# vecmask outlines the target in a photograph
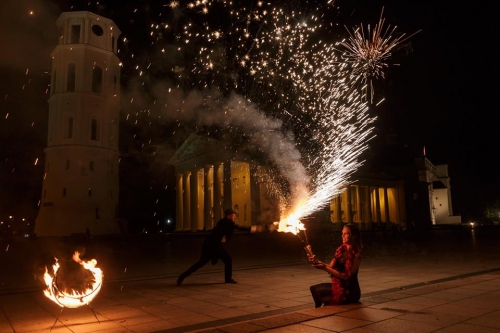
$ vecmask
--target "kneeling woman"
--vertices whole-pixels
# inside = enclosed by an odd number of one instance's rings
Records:
[[[358,270],[360,266],[362,246],[361,236],[359,230],[355,224],[346,224],[342,231],[342,239],[343,243],[336,251],[334,257],[329,265],[317,260],[314,255],[308,258],[313,267],[325,271],[330,274],[331,279],[331,283],[325,283],[314,285],[310,287],[311,293],[315,303],[315,307],[321,307],[322,305],[343,304],[357,303],[359,301],[361,294],[358,278]]]

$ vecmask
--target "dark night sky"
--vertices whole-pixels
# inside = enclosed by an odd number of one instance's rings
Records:
[[[428,158],[435,164],[449,164],[455,212],[466,215],[479,205],[477,201],[499,199],[497,188],[500,183],[495,154],[500,148],[497,127],[498,109],[494,103],[495,72],[499,71],[493,50],[495,43],[493,10],[481,3],[452,3],[429,0],[411,2],[394,0],[336,0],[346,24],[376,23],[383,7],[387,25],[397,25],[398,31],[410,34],[422,30],[411,38],[412,52],[397,59],[400,65],[389,70],[385,79],[376,88],[387,98],[378,112],[377,132],[382,136],[388,133],[396,133],[400,142],[420,153],[425,145]],[[55,21],[61,12],[75,3],[75,10],[93,10],[96,1],[2,0],[0,4],[0,71],[2,78],[0,82],[0,172],[0,190],[1,210],[25,200],[36,201],[39,196],[43,171],[42,163],[35,164],[36,158],[43,159],[43,148],[46,143],[47,103],[46,89],[49,82],[50,54],[57,41]],[[100,5],[118,25],[124,34],[132,36],[139,23],[131,21],[112,8],[115,1],[100,1]],[[136,3],[139,12],[148,1],[119,1],[121,7]],[[34,207],[28,203],[22,206]]]

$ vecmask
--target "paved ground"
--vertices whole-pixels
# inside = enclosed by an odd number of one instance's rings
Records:
[[[178,274],[196,260],[203,237],[199,235],[173,235],[93,239],[87,244],[78,239],[43,239],[2,244],[0,280],[0,332],[294,332],[500,332],[500,238],[498,229],[471,231],[467,230],[448,230],[403,234],[363,232],[365,250],[359,277],[363,295],[360,304],[345,306],[331,306],[315,309],[308,289],[310,285],[328,281],[327,274],[309,267],[297,236],[283,234],[237,234],[230,244],[235,266],[234,277],[239,284],[223,284],[222,264],[205,266],[179,286],[175,284]],[[56,255],[62,265],[70,261],[69,257],[75,248],[85,249],[84,259],[96,258],[105,275],[105,281],[101,291],[91,305],[77,308],[61,308],[43,295],[41,277],[45,265]],[[329,258],[340,241],[338,230],[310,230],[309,239],[319,257]]]

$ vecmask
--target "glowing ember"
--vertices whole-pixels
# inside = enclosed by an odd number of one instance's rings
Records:
[[[70,291],[66,290],[60,290],[57,285],[57,273],[60,267],[56,257],[56,262],[53,266],[53,276],[50,275],[47,268],[44,276],[44,280],[48,288],[44,290],[44,295],[62,307],[75,308],[85,305],[87,305],[96,297],[100,290],[102,285],[103,274],[101,269],[96,267],[97,261],[93,259],[89,261],[83,261],[79,258],[80,254],[77,250],[73,255],[72,259],[81,265],[93,275],[93,281],[90,288],[87,288],[84,292],[80,292],[73,290]]]

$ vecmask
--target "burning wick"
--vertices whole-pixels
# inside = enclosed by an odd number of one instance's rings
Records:
[[[283,219],[278,222],[274,222],[275,225],[278,225],[278,232],[288,232],[293,234],[297,236],[303,245],[304,249],[309,257],[313,257],[314,256],[311,245],[309,243],[306,231],[305,225],[299,220],[292,215],[287,218]],[[319,262],[316,258],[314,261]],[[302,236],[301,234],[302,231]]]

